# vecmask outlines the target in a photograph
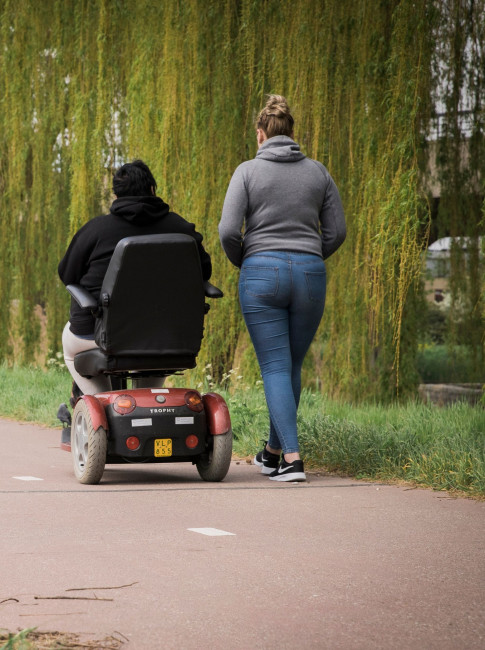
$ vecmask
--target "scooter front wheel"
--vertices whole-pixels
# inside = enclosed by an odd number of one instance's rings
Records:
[[[71,451],[75,476],[80,483],[93,485],[99,483],[103,474],[106,462],[107,448],[107,433],[103,427],[99,427],[95,432],[92,422],[89,410],[84,400],[80,399],[77,403],[73,414],[71,434]]]
[[[225,434],[215,435],[211,436],[208,450],[200,459],[196,464],[199,474],[203,480],[213,482],[218,482],[224,479],[229,469],[231,460],[233,436],[232,429]]]

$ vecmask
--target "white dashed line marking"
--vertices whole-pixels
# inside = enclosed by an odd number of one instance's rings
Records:
[[[191,531],[205,535],[210,536],[217,536],[232,535],[236,535],[233,533],[224,531],[219,529],[213,528],[190,528],[187,530]]]
[[[11,477],[14,479],[26,481],[43,481],[44,479],[32,476],[13,476],[15,477]]]

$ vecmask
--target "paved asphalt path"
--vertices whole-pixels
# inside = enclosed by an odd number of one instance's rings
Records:
[[[100,486],[80,486],[73,476],[70,454],[59,449],[60,432],[0,419],[0,501],[2,529],[0,537],[0,627],[14,631],[35,625],[40,630],[80,633],[83,639],[101,639],[114,633],[125,638],[122,650],[313,648],[338,650],[411,649],[485,649],[485,502],[450,498],[442,493],[373,484],[319,474],[312,475],[306,484],[273,484],[247,463],[234,461],[224,483],[204,483],[190,464],[108,466]],[[222,530],[228,535],[205,535],[192,528]],[[58,596],[90,598],[94,600],[62,599]]]

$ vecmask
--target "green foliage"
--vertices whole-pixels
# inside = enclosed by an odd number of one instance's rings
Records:
[[[425,306],[426,310],[426,317],[424,325],[425,335],[432,343],[440,345],[445,344],[446,336],[448,330],[447,315],[444,309],[438,307],[430,304]]]
[[[466,346],[426,345],[422,345],[418,351],[417,356],[417,370],[420,376],[422,383],[485,383],[485,369],[476,369],[471,350]]]
[[[435,144],[437,169],[436,173],[441,189],[436,228],[436,236],[453,236],[450,261],[451,265],[450,285],[451,303],[449,310],[446,343],[468,346],[474,360],[475,372],[480,373],[485,367],[485,312],[484,297],[485,257],[481,248],[479,236],[483,234],[483,210],[485,191],[484,177],[485,165],[485,78],[484,74],[485,4],[481,2],[451,0],[435,4],[442,17],[435,27],[436,41],[433,65],[433,86],[441,89],[441,106],[444,113],[437,122],[439,127]],[[466,237],[466,247],[458,238]]]
[[[232,365],[240,365],[249,381],[260,376],[244,330],[237,299],[237,270],[231,267],[218,244],[217,226],[228,181],[235,166],[255,154],[254,118],[268,91],[287,95],[296,117],[296,136],[306,154],[325,163],[341,191],[348,222],[348,240],[328,264],[329,283],[326,314],[315,344],[314,367],[307,372],[312,386],[318,384],[334,396],[388,399],[414,391],[417,307],[413,297],[421,269],[421,252],[427,243],[429,211],[420,180],[420,153],[431,115],[432,97],[441,80],[431,75],[434,69],[447,78],[447,109],[456,116],[464,78],[470,82],[477,116],[469,168],[462,173],[457,152],[459,133],[450,127],[438,161],[444,172],[449,217],[439,217],[476,239],[483,197],[477,202],[474,182],[484,178],[483,145],[483,85],[469,70],[483,70],[483,60],[484,2],[402,0],[357,2],[350,0],[283,2],[276,0],[199,0],[155,2],[148,0],[55,0],[45,3],[26,0],[0,2],[0,226],[0,302],[0,358],[28,364],[40,349],[59,351],[62,328],[68,313],[68,298],[55,273],[70,237],[79,227],[110,204],[110,175],[119,162],[142,157],[154,171],[160,195],[201,230],[214,263],[214,281],[224,289],[226,298],[216,303],[208,319],[201,357],[203,364],[211,362],[216,380]],[[468,338],[476,351],[483,344],[484,300],[480,263],[459,274],[457,261],[454,276],[465,278]],[[42,341],[38,304],[47,320],[47,342]],[[467,39],[471,39],[471,62],[466,63]],[[444,72],[435,57],[450,63]]]

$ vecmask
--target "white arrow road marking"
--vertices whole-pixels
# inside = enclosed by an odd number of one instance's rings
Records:
[[[191,531],[205,535],[212,536],[213,536],[236,535],[233,533],[224,531],[219,529],[213,528],[207,527],[209,528],[190,528],[187,530]]]
[[[32,476],[16,476],[12,477],[12,478],[25,481],[40,481],[44,480],[44,479]]]

